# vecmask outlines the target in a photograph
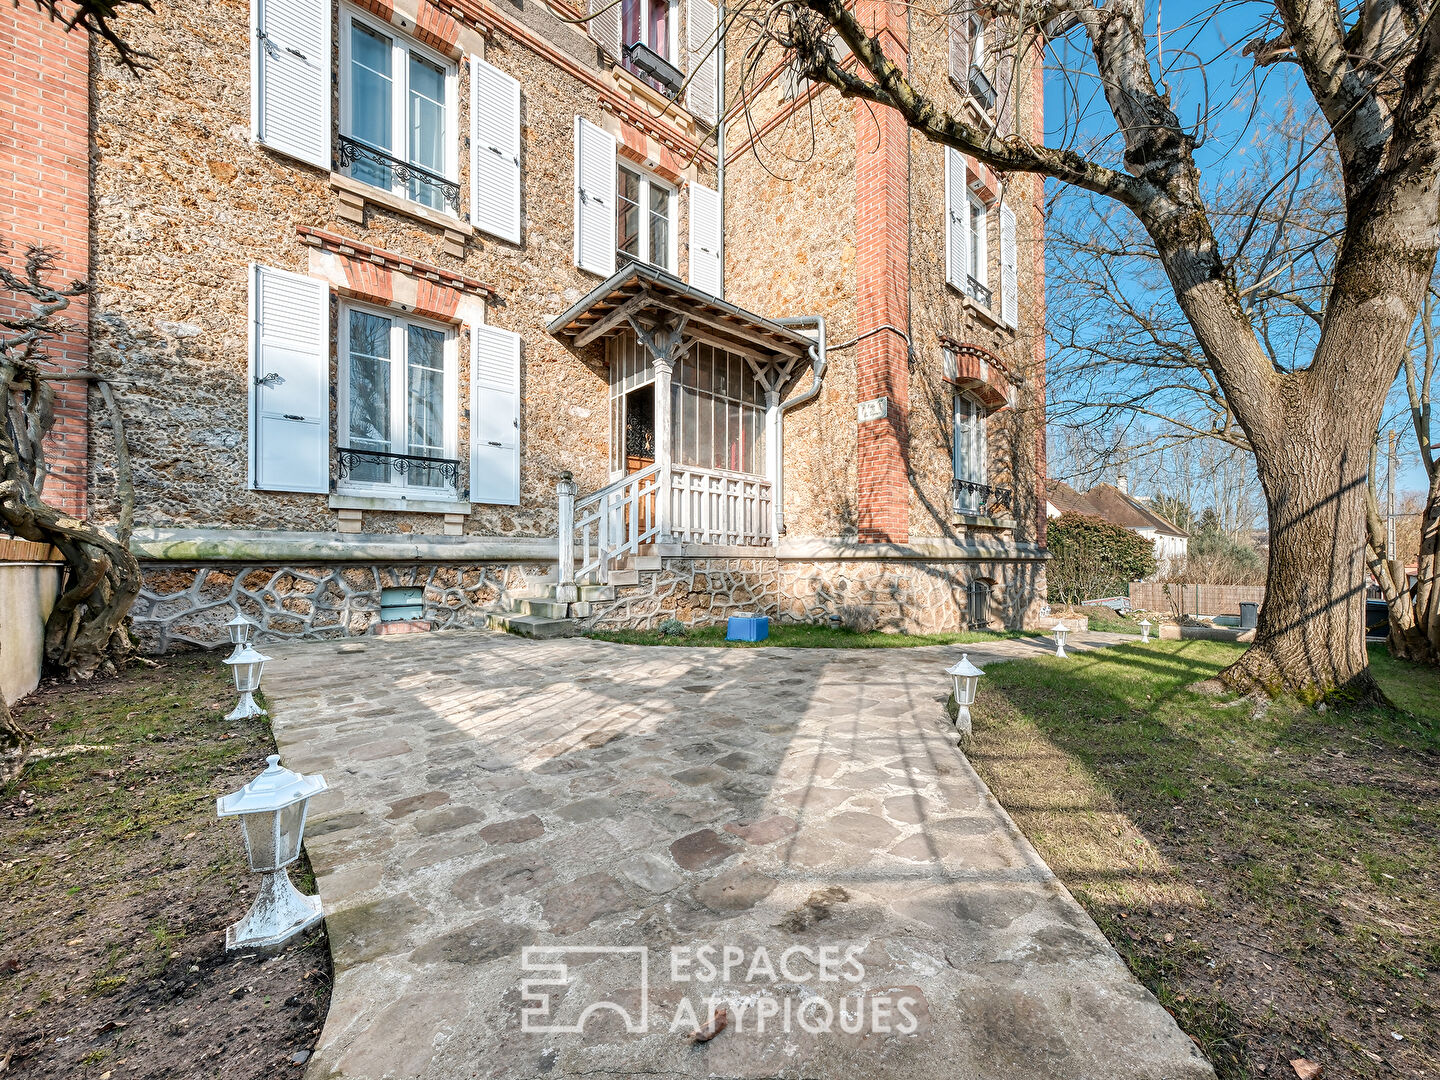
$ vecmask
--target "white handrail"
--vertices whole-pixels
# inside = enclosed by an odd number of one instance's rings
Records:
[[[608,581],[610,568],[627,554],[637,554],[640,545],[654,541],[659,532],[655,501],[660,493],[658,462],[643,470],[627,475],[575,502],[568,515],[562,504],[561,521],[570,518],[570,544],[561,543],[560,582],[562,586],[589,580]],[[579,565],[574,564],[574,554],[578,549]]]

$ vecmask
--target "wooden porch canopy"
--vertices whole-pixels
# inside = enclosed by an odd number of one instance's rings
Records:
[[[780,364],[788,377],[796,363],[807,358],[815,340],[796,330],[744,310],[690,286],[674,276],[649,265],[633,263],[622,268],[546,326],[551,334],[581,348],[627,329],[633,330],[657,360],[672,359],[692,342],[701,342],[745,356],[753,364]]]

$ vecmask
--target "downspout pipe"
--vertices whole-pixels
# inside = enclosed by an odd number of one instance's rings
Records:
[[[787,401],[777,403],[773,436],[775,445],[775,465],[773,503],[776,535],[784,535],[786,531],[784,508],[784,462],[783,447],[784,413],[815,398],[821,389],[827,365],[827,343],[825,318],[821,315],[807,315],[772,319],[779,325],[790,327],[805,327],[812,326],[816,328],[816,340],[809,350],[811,361],[811,382],[803,391]]]
[[[719,73],[717,81],[717,127],[716,131],[717,147],[717,194],[720,210],[720,237],[721,291],[723,299],[726,240],[725,232],[726,212],[725,197],[726,143],[726,19],[727,15],[725,0],[718,0],[718,15],[717,65]]]

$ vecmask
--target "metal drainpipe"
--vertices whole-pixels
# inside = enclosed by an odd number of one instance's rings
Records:
[[[726,68],[725,41],[726,9],[725,0],[719,0],[718,16],[717,64],[719,75],[717,81],[717,194],[720,210],[721,271],[722,275],[721,291],[723,299],[726,240],[725,233],[726,210],[725,205],[725,145],[726,123],[725,119],[726,99]]]
[[[812,382],[804,391],[788,401],[779,404],[774,433],[776,448],[775,490],[773,500],[777,534],[783,535],[786,530],[784,514],[784,480],[783,433],[784,413],[814,398],[820,391],[827,364],[826,327],[824,317],[819,315],[778,318],[771,320],[783,326],[800,326],[813,325],[817,327],[816,343],[810,349],[812,364]]]

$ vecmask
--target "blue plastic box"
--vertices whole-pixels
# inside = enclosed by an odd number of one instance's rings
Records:
[[[726,641],[747,641],[752,642],[766,640],[769,636],[769,620],[767,616],[732,616],[727,619]]]

